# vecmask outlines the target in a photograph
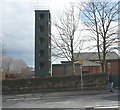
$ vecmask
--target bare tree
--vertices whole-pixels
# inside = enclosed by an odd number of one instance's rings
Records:
[[[53,50],[54,50],[56,51],[52,53],[52,55],[60,58],[65,58],[69,61],[70,61],[72,65],[72,68],[73,72],[71,73],[75,74],[75,63],[74,65],[75,60],[74,56],[74,52],[81,49],[82,45],[82,41],[80,40],[79,31],[80,33],[79,28],[79,22],[80,20],[79,11],[76,11],[76,7],[74,3],[70,3],[70,7],[68,9],[67,6],[65,12],[64,10],[61,17],[57,19],[55,23],[54,23],[56,34],[52,35],[53,46]]]
[[[10,71],[13,71],[17,73],[21,73],[23,69],[24,69],[28,66],[27,65],[22,59],[14,59],[12,62],[11,66],[10,64]]]
[[[3,57],[2,55],[2,64],[3,74],[4,72],[7,73],[13,72],[20,73],[21,73],[23,69],[27,67],[27,64],[21,59],[16,59],[9,56],[4,55]]]
[[[3,55],[2,58],[2,68],[4,72],[9,73],[10,71],[10,67],[12,63],[13,60],[12,57],[9,57],[5,55]]]
[[[83,3],[79,5],[79,8],[81,12],[82,20],[84,23],[88,28],[91,33],[95,35],[91,36],[90,36],[92,40],[94,40],[96,41],[96,45],[93,45],[93,47],[97,47],[98,53],[99,58],[102,69],[102,72],[107,72],[106,57],[106,56],[110,49],[112,47],[117,43],[118,37],[118,14],[120,10],[118,7],[119,2],[115,3],[116,2],[112,2],[108,1],[110,2],[95,2]],[[82,5],[82,10],[81,8]]]
[[[27,64],[21,59],[16,59],[12,57],[8,56],[6,50],[5,45],[3,45],[2,48],[2,55],[0,55],[0,59],[1,63],[0,65],[0,69],[2,69],[2,72],[5,73],[15,72],[18,73],[22,72],[23,69],[27,67]]]

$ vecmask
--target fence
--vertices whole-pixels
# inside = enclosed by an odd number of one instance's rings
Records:
[[[114,86],[115,88],[119,88],[120,86],[120,75],[113,75],[113,80]]]

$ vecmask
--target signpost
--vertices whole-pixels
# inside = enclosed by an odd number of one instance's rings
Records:
[[[80,60],[79,61],[80,67],[81,79],[81,89],[83,92],[83,79],[82,70],[82,66],[84,62],[82,59]]]

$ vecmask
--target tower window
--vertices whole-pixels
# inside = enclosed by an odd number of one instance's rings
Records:
[[[40,32],[44,32],[44,26],[42,25],[40,25]]]
[[[44,57],[44,50],[40,50],[40,57]]]
[[[43,70],[45,66],[45,64],[44,63],[40,63],[40,70]]]
[[[44,14],[40,14],[40,20],[43,20],[44,18]]]
[[[45,43],[44,38],[40,38],[40,44],[44,44]]]

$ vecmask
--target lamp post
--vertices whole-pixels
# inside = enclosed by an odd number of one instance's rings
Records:
[[[81,80],[81,89],[83,92],[83,77],[82,70],[83,60],[79,60],[80,68]]]

